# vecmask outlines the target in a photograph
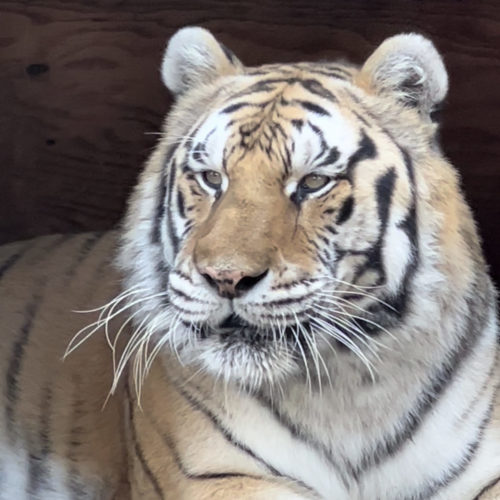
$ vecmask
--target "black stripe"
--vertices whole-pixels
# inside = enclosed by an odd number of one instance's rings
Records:
[[[193,196],[197,197],[201,197],[202,195],[194,186],[190,186],[190,192]]]
[[[497,360],[495,359],[485,380],[482,386],[477,392],[465,411],[461,414],[458,420],[464,422],[470,415],[475,408],[479,401],[484,398],[485,393],[492,387],[496,387],[495,392],[498,388],[498,385],[496,381],[492,382],[492,379],[497,377],[497,368],[498,370]],[[495,400],[495,396],[493,399]]]
[[[351,110],[358,120],[359,120],[368,128],[373,128],[371,124],[367,121],[365,117],[353,110]]]
[[[191,168],[187,161],[184,161],[181,167],[182,173],[187,174],[186,177],[189,180],[195,180],[195,170]]]
[[[95,246],[106,233],[100,232],[96,233],[93,233],[87,236],[77,254],[77,255],[72,264],[66,273],[66,276],[69,280],[73,277],[79,266],[88,255]]]
[[[410,246],[410,251],[411,255],[404,274],[399,291],[396,297],[388,298],[387,302],[391,304],[392,307],[398,311],[401,316],[405,314],[408,306],[410,287],[411,280],[415,274],[420,262],[419,234],[417,223],[417,197],[413,163],[410,156],[405,150],[401,149],[402,154],[407,168],[407,172],[411,187],[411,192],[412,198],[408,212],[404,220],[397,226],[406,233]]]
[[[161,430],[157,422],[155,421],[150,412],[145,412],[144,415],[148,420],[155,431],[169,450],[177,467],[183,476],[190,480],[208,480],[231,479],[235,477],[257,479],[264,479],[253,475],[236,472],[228,472],[198,473],[194,473],[188,470],[184,463],[174,440],[167,432]]]
[[[23,256],[31,246],[32,245],[26,245],[26,246],[16,253],[13,253],[15,254],[9,256],[0,266],[0,280],[1,280],[3,276],[17,261],[23,257]]]
[[[320,234],[317,235],[317,236],[325,245],[329,246],[331,242],[331,240],[325,236]]]
[[[352,214],[354,205],[354,199],[350,194],[344,201],[338,213],[335,223],[338,225],[345,223],[349,219]]]
[[[352,67],[343,65],[345,66],[340,65],[337,63],[330,63],[326,62],[328,63],[322,63],[320,67],[322,71],[324,68],[328,71],[338,72],[341,73],[347,77],[352,77],[352,71],[356,69],[355,68],[351,66]]]
[[[175,143],[167,150],[161,175],[157,201],[156,206],[156,212],[151,235],[151,241],[153,244],[157,244],[161,242],[161,227],[165,213],[166,206],[167,184],[167,173],[170,162],[181,143]]]
[[[334,468],[346,489],[349,489],[349,483],[343,471],[345,469],[349,470],[350,468],[349,464],[344,462],[340,464],[329,449],[323,444],[314,439],[309,435],[295,422],[286,414],[279,410],[276,406],[275,402],[271,401],[262,394],[258,394],[258,400],[274,417],[278,421],[282,427],[286,428],[294,438],[316,449],[328,462]]]
[[[206,305],[210,305],[210,302],[204,301],[198,298],[190,296],[170,283],[169,282],[169,287],[171,291],[178,295],[187,301],[190,302],[198,303]]]
[[[378,214],[381,225],[380,231],[382,237],[384,236],[387,228],[389,216],[389,210],[392,203],[392,198],[394,190],[396,178],[397,178],[396,172],[394,167],[391,167],[388,171],[377,179],[375,187],[376,187],[376,197]]]
[[[182,234],[181,239],[184,240],[192,229],[193,229],[194,225],[194,221],[190,220],[192,221],[187,222],[184,229]]]
[[[180,215],[182,218],[186,218],[185,209],[185,205],[184,196],[180,188],[178,188],[177,191],[177,199],[178,211]]]
[[[8,434],[10,439],[14,440],[14,431],[16,419],[15,412],[19,396],[18,378],[21,371],[25,352],[25,348],[29,341],[29,337],[42,299],[42,294],[39,290],[31,299],[28,303],[23,315],[25,319],[20,331],[17,339],[14,343],[10,357],[9,365],[6,374],[6,378],[7,398],[5,408],[5,415]]]
[[[288,138],[288,135],[283,128],[283,126],[279,123],[273,123],[269,125],[274,127],[275,131],[279,132],[279,133],[282,137],[282,138],[285,142]]]
[[[317,254],[317,258],[318,258],[325,268],[330,268],[328,267],[332,264],[331,263],[328,258],[326,258],[323,254],[323,250],[322,253]]]
[[[191,277],[187,274],[177,269],[172,269],[172,274],[176,275],[183,279],[187,281],[191,284],[193,284]]]
[[[156,261],[155,268],[158,279],[158,283],[159,285],[157,289],[161,291],[166,291],[168,288],[169,269],[162,254],[160,258],[157,263]],[[169,298],[167,294],[165,294],[159,298],[159,299],[163,305],[169,305]]]
[[[292,156],[290,149],[287,145],[286,140],[283,144],[283,145],[285,156],[284,160],[285,172],[282,178],[284,181],[290,173],[292,169],[292,160],[291,156]]]
[[[294,73],[294,69],[296,65],[292,64],[289,64],[285,66],[281,64],[275,63],[273,64],[268,64],[261,66],[257,68],[246,68],[246,74],[254,76],[269,76],[270,73],[279,72],[285,75],[292,74]]]
[[[304,88],[311,93],[319,96],[328,100],[332,102],[336,102],[337,98],[317,80],[313,79],[307,79],[303,80],[301,79],[297,79],[297,82]]]
[[[305,109],[316,114],[323,116],[330,116],[330,113],[325,109],[321,106],[317,104],[310,101],[302,100],[294,100],[293,103],[299,105]]]
[[[304,237],[305,237],[307,242],[313,247],[317,250],[321,250],[321,249],[317,242],[309,237],[306,233],[304,233]]]
[[[242,138],[240,143],[244,146],[246,146],[245,139],[252,135],[253,134],[260,128],[262,124],[262,120],[256,121],[258,120],[254,121],[247,122],[239,126],[239,134],[240,134]]]
[[[153,245],[161,242],[161,227],[163,219],[165,213],[166,191],[166,177],[165,172],[162,172],[160,182],[157,204],[156,213],[153,225],[151,236],[151,241]]]
[[[42,390],[42,397],[39,409],[39,415],[37,443],[35,445],[36,451],[30,448],[28,462],[28,494],[36,498],[40,490],[45,486],[49,484],[49,477],[50,470],[47,463],[47,459],[51,451],[50,426],[50,416],[52,409],[52,391],[49,384]]]
[[[134,404],[130,392],[128,382],[125,385],[126,391],[126,395],[129,405],[129,425],[132,443],[134,447],[135,455],[139,462],[144,472],[150,481],[157,496],[163,500],[165,497],[161,487],[157,479],[150,468],[144,456],[144,454],[141,448],[136,431],[134,420]]]
[[[196,311],[191,311],[180,306],[178,304],[172,303],[170,301],[166,303],[171,303],[171,304],[176,310],[176,311],[181,313],[186,316],[188,315],[196,317],[196,316],[200,316],[205,317],[205,313],[204,312]]]
[[[285,312],[280,313],[278,317],[280,321],[286,321],[291,323],[296,326],[297,320],[302,320],[307,321],[307,314],[314,311],[307,309],[302,311],[294,313],[283,313]],[[276,319],[277,315],[273,313],[263,313],[259,315],[259,319]]]
[[[176,233],[174,225],[172,209],[171,205],[172,203],[172,195],[174,187],[176,176],[177,165],[174,159],[171,164],[169,173],[168,177],[167,190],[166,211],[167,221],[168,235],[171,241],[173,250],[174,258],[177,254],[179,249],[179,239]]]
[[[255,93],[264,92],[270,92],[276,89],[276,85],[286,83],[291,83],[295,81],[295,78],[291,77],[292,78],[266,78],[257,82],[252,84],[248,87],[234,96],[232,97],[250,96]],[[270,100],[265,103],[268,104],[272,102],[272,100]]]
[[[339,150],[334,146],[335,147],[331,147],[325,159],[320,163],[316,165],[316,167],[329,166],[333,165],[336,163],[340,156]]]
[[[343,80],[347,80],[352,78],[352,75],[349,74],[349,78],[345,76],[345,75],[338,71],[324,71],[313,69],[314,70],[310,70],[311,74],[320,75],[325,77],[338,79]]]
[[[287,290],[298,285],[302,285],[305,283],[304,282],[300,280],[297,280],[286,283],[271,286],[271,290]],[[321,279],[319,278],[311,278],[307,280],[308,284],[311,284],[319,281]]]
[[[67,441],[68,449],[66,456],[67,460],[71,464],[69,470],[66,483],[71,495],[71,500],[79,500],[88,496],[87,483],[80,475],[78,462],[78,451],[85,437],[85,429],[82,423],[81,418],[83,414],[83,410],[84,402],[82,398],[79,378],[74,376],[73,383],[73,397],[71,419],[71,427]]]
[[[312,68],[309,70],[311,73],[332,78],[347,80],[352,78],[352,73],[345,69],[338,66],[326,66],[318,68]]]
[[[205,159],[207,156],[206,147],[204,142],[198,142],[194,147],[191,152],[191,157],[192,157],[194,161],[201,163],[204,165],[206,164]]]
[[[212,480],[229,479],[237,477],[243,478],[247,478],[261,480],[265,480],[265,478],[261,478],[247,474],[230,472],[224,472],[222,473],[211,473],[197,474],[195,475],[191,473],[189,475],[189,479],[202,480]]]
[[[304,295],[299,297],[291,297],[282,299],[272,300],[267,302],[261,303],[252,303],[251,305],[263,306],[267,307],[271,306],[288,305],[303,301],[310,297],[311,296],[309,293],[308,295]]]
[[[484,432],[484,430],[491,417],[492,407],[490,406],[486,412],[486,414],[478,428],[476,436],[469,442],[465,446],[465,451],[459,462],[455,464],[448,470],[446,476],[437,480],[429,481],[424,488],[414,492],[403,499],[406,500],[427,500],[435,495],[440,490],[447,487],[465,471],[473,458],[481,442]]]
[[[245,107],[254,106],[254,104],[253,103],[245,102],[238,102],[240,103],[235,103],[230,105],[223,109],[220,113],[225,114],[229,114],[234,112],[240,109]]]
[[[347,179],[352,185],[354,176],[354,171],[357,165],[362,161],[376,158],[378,154],[376,147],[373,141],[366,133],[364,129],[361,132],[361,137],[358,145],[358,149],[351,156],[348,160],[345,172],[342,174],[337,176],[339,180],[342,179]]]
[[[320,150],[313,160],[313,161],[318,159],[325,154],[329,147],[324,137],[324,134],[320,127],[317,126],[310,121],[308,120],[307,124],[308,124],[311,129],[318,138],[320,142]]]

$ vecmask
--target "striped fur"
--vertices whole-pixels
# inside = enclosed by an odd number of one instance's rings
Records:
[[[125,452],[118,429],[122,426],[122,403],[116,398],[110,399],[105,409],[101,412],[112,378],[111,358],[104,338],[95,337],[64,363],[61,358],[74,332],[88,323],[88,316],[74,314],[73,309],[93,307],[117,293],[118,278],[109,265],[116,243],[114,234],[91,234],[81,235],[59,235],[8,245],[1,248],[0,315],[2,327],[1,345],[2,401],[0,444],[0,499],[68,499],[127,498],[116,492],[123,479],[126,483]]]
[[[3,334],[4,411],[0,468],[0,498],[212,499],[462,500],[499,498],[500,456],[499,352],[495,291],[488,276],[473,218],[461,194],[456,173],[438,148],[433,112],[447,94],[447,75],[440,57],[430,42],[416,35],[401,35],[385,41],[361,68],[337,63],[303,63],[246,68],[205,30],[190,27],[177,33],[169,43],[163,65],[163,80],[177,98],[162,136],[139,181],[118,239],[117,264],[121,277],[108,264],[115,255],[115,233],[49,237],[3,247],[0,254],[0,285]],[[70,310],[96,307],[97,323]],[[71,354],[63,364],[59,360],[69,342]],[[110,386],[114,394],[100,412]]]

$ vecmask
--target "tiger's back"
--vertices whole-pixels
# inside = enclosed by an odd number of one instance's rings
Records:
[[[2,323],[0,362],[2,404],[0,442],[0,499],[5,500],[28,498],[54,499],[79,498],[127,498],[121,493],[116,497],[121,480],[126,480],[122,430],[122,402],[119,396],[110,398],[104,406],[112,381],[112,368],[110,352],[103,336],[95,336],[63,362],[63,356],[73,335],[89,322],[88,315],[75,313],[74,309],[90,309],[115,295],[120,282],[108,264],[114,253],[115,234],[91,234],[78,235],[56,235],[8,245],[0,248],[0,316]]]

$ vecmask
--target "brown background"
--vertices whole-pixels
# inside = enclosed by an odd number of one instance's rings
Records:
[[[461,172],[467,196],[476,213],[495,278],[500,283],[500,239],[497,229],[500,213],[500,6],[499,0],[365,1],[348,0],[296,1],[222,0],[177,2],[164,0],[73,0],[14,1],[0,0],[0,243],[50,232],[71,232],[112,227],[119,219],[142,162],[155,144],[155,135],[171,101],[159,78],[159,64],[167,38],[182,25],[197,24],[210,29],[247,64],[344,56],[355,62],[362,62],[385,37],[404,31],[418,31],[431,37],[443,54],[451,77],[451,92],[443,117],[442,142],[446,153]]]

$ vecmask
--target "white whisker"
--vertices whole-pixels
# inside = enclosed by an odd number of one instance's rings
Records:
[[[363,363],[369,371],[370,374],[374,379],[372,363],[366,356],[355,342],[338,331],[332,330],[333,326],[319,317],[308,314],[311,320],[311,322],[324,332],[326,334],[337,340],[351,350]]]
[[[368,336],[359,328],[345,320],[337,317],[332,316],[323,311],[316,310],[315,313],[319,315],[329,323],[334,321],[338,323],[367,347],[378,360],[380,360],[379,356],[375,349],[368,343],[366,339],[373,340]],[[335,323],[330,325],[335,329]]]
[[[345,310],[343,306],[339,304],[336,304],[334,300],[331,301],[323,301],[324,303],[328,303],[332,304],[335,308],[339,306],[341,310],[336,309],[332,311],[332,309],[327,307],[322,304],[315,304],[314,309],[318,308],[328,312],[332,315],[332,320],[335,321],[336,315],[344,316],[350,319],[362,321],[374,326],[381,330],[397,342],[400,340],[396,337],[388,330],[374,321],[361,316],[355,315]],[[370,336],[370,340],[377,345],[385,349],[394,350],[385,344],[374,338]],[[366,335],[366,332],[363,332],[362,327],[358,323],[354,322],[355,325],[360,329],[360,333]]]

